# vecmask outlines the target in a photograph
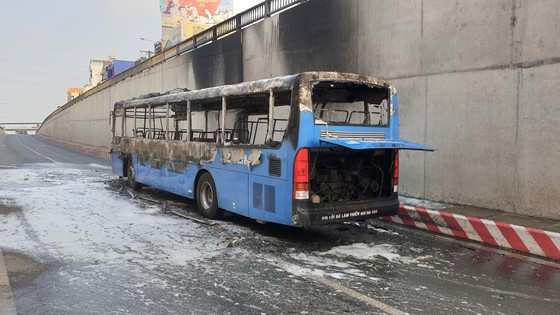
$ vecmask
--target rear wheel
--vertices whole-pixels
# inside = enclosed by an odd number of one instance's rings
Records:
[[[127,165],[126,171],[127,181],[127,185],[131,188],[135,190],[137,190],[141,189],[142,185],[136,181],[135,171],[134,166],[131,160],[128,160]]]
[[[199,210],[203,216],[209,219],[220,219],[223,215],[223,210],[218,208],[217,199],[217,193],[215,184],[213,179],[210,173],[203,173],[199,179],[197,186],[197,206]]]

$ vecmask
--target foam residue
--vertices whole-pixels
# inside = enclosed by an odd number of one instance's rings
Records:
[[[136,202],[107,188],[106,181],[115,177],[111,174],[94,169],[51,168],[0,169],[0,189],[3,198],[24,209],[19,213],[1,217],[2,233],[7,237],[0,238],[0,247],[13,250],[46,255],[59,259],[87,262],[98,262],[119,263],[136,262],[149,269],[157,267],[158,263],[168,263],[181,266],[191,261],[204,259],[219,254],[219,250],[227,245],[225,241],[221,243],[212,238],[200,237],[202,226],[192,222],[161,214],[159,205],[148,205]]]
[[[321,255],[327,255],[343,257],[352,257],[359,260],[373,260],[378,259],[381,257],[391,262],[398,262],[406,260],[406,257],[401,256],[393,245],[387,244],[376,244],[356,243],[354,244],[346,245],[335,247],[325,252],[321,253]]]
[[[432,210],[439,210],[447,208],[449,208],[451,205],[432,201],[414,198],[399,196],[399,200],[402,204],[416,206],[416,207],[420,207]]]

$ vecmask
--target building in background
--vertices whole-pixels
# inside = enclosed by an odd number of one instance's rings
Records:
[[[90,72],[89,83],[84,86],[84,93],[98,84],[103,80],[103,72],[106,66],[110,64],[116,58],[109,56],[108,60],[94,59],[90,60],[89,70]]]
[[[101,82],[109,79],[129,69],[135,65],[135,61],[117,60],[114,56],[109,56],[107,60],[97,59],[91,59],[89,66],[89,81],[83,88],[71,87],[67,89],[67,101],[69,102],[97,85]]]
[[[105,65],[105,66],[102,72],[102,80],[104,81],[110,79],[115,76],[129,69],[135,65],[135,61],[130,61],[113,59],[110,64]]]
[[[162,15],[162,47],[165,49],[177,44],[199,32],[203,31],[214,25],[219,23],[233,16],[233,0],[160,0],[160,7]]]
[[[69,102],[80,95],[84,92],[84,89],[82,88],[75,87],[71,87],[67,89],[67,101]]]

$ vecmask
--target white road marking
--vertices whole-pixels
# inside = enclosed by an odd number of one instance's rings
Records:
[[[4,262],[3,256],[0,251],[0,314],[7,315],[13,315],[17,314],[11,290],[7,273]]]
[[[391,315],[401,315],[408,314],[384,303],[364,295],[352,289],[343,286],[335,282],[321,276],[310,274],[306,274],[305,277],[306,277],[336,290],[344,293],[351,297],[363,302],[378,309]]]
[[[25,145],[19,140],[19,137],[16,137],[17,142],[29,150],[38,155],[53,162],[54,163],[58,164],[60,163],[56,161],[42,154],[41,154]]]
[[[351,297],[367,304],[385,312],[391,315],[403,315],[408,314],[382,302],[362,294],[354,290],[341,285],[322,276],[316,275],[309,273],[304,273],[300,275],[308,279],[326,286],[343,293]],[[276,262],[280,265],[287,265],[291,264],[280,258],[275,256],[270,259]]]

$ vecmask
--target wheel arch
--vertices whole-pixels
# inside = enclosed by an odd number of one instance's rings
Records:
[[[198,187],[199,180],[201,176],[205,173],[209,173],[212,177],[214,180],[214,176],[208,169],[202,168],[197,173],[195,177],[195,180],[193,184],[193,199],[195,200],[197,199]],[[215,179],[214,182],[215,184]],[[217,187],[216,188],[217,190]]]

